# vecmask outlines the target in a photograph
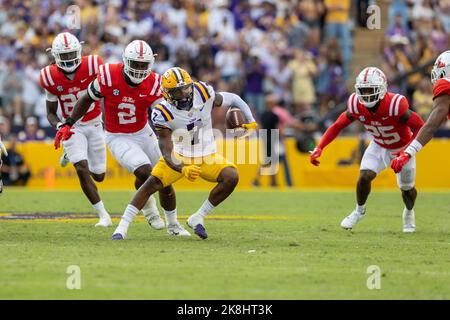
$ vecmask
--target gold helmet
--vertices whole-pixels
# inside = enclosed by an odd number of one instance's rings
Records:
[[[190,110],[193,104],[193,82],[190,76],[184,69],[178,67],[174,67],[169,69],[163,74],[162,81],[162,91],[163,95],[166,100],[177,108],[181,110]]]

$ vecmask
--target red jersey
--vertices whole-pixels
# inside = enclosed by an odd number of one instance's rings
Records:
[[[398,149],[403,147],[409,143],[412,137],[412,132],[410,128],[407,124],[401,122],[400,119],[407,111],[409,108],[408,100],[402,95],[388,92],[380,103],[379,107],[375,113],[370,112],[364,105],[359,102],[355,92],[350,96],[347,103],[347,110],[351,115],[355,119],[362,123],[366,129],[373,137],[375,142],[382,147],[388,149]]]
[[[94,55],[90,55],[82,57],[80,66],[76,69],[73,80],[69,79],[59,67],[55,64],[50,65],[42,69],[40,73],[40,85],[50,93],[58,98],[62,116],[65,119],[72,115],[73,108],[80,97],[87,92],[88,85],[96,78],[99,68],[103,63],[101,57]],[[97,101],[91,105],[87,113],[81,120],[83,123],[94,119],[101,115],[100,101]]]
[[[439,96],[444,95],[449,95],[450,97],[450,79],[448,78],[441,78],[436,81],[433,88],[433,100]],[[450,110],[449,108],[448,118],[450,121]]]
[[[123,63],[118,64],[106,64],[100,67],[99,73],[95,82],[91,88],[91,98],[93,94],[97,99],[103,96],[104,100],[105,126],[107,132],[114,133],[134,133],[139,131],[145,127],[148,123],[148,110],[154,102],[162,97],[161,88],[161,83],[162,77],[158,74],[153,72],[141,83],[135,86],[131,86],[125,81],[123,70]]]

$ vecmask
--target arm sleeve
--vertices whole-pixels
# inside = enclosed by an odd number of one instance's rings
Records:
[[[39,81],[41,88],[45,89],[47,91],[53,91],[53,89],[48,79],[48,77],[46,73],[47,68],[42,68],[40,72]]]
[[[56,102],[58,101],[58,97],[55,95],[54,95],[47,90],[45,90],[46,96],[46,100],[52,102]]]
[[[352,123],[352,122],[347,116],[346,112],[343,112],[339,117],[326,131],[323,136],[318,145],[319,148],[323,149],[336,138],[341,131],[346,127]]]
[[[95,101],[101,100],[100,99],[104,96],[102,96],[98,78],[91,82],[91,83],[88,87],[88,94],[91,99]]]
[[[252,113],[250,108],[246,102],[239,96],[233,93],[225,92],[219,92],[219,94],[221,94],[223,98],[222,106],[228,107],[233,106],[238,107],[244,114],[248,122],[255,122],[255,120]]]

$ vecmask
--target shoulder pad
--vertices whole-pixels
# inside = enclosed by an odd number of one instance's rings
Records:
[[[92,76],[98,73],[99,69],[99,67],[102,63],[102,62],[101,58],[97,55],[89,55],[88,57],[87,55],[88,68],[89,76]]]
[[[351,94],[347,101],[347,111],[351,114],[359,114],[358,105],[358,99],[355,92],[352,94]]]
[[[164,119],[165,122],[169,122],[173,120],[174,118],[173,114],[163,103],[159,103],[153,107],[152,114],[153,115],[153,113],[157,113],[161,115],[162,119]],[[153,116],[152,115],[152,118],[153,120]]]
[[[404,113],[405,111],[400,109],[404,109],[404,107],[402,108],[400,108],[401,101],[406,101],[406,99],[403,95],[399,94],[395,94],[391,99],[389,106],[389,116],[398,116]],[[404,104],[401,105],[404,106]]]
[[[51,66],[47,66],[43,68],[42,68],[40,72],[40,79],[41,85],[45,88],[47,88],[55,85],[51,72]]]
[[[108,63],[107,64],[101,65],[99,68],[99,79],[100,85],[105,86],[112,87],[111,66],[113,66]]]
[[[194,82],[194,89],[201,98],[203,102],[204,103],[209,100],[212,96],[211,90],[213,88],[204,82],[198,81],[199,82]]]

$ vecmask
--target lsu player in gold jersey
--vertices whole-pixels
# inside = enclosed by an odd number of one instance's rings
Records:
[[[217,183],[210,193],[208,198],[195,214],[190,216],[187,223],[201,239],[206,239],[208,235],[204,227],[204,217],[232,193],[238,182],[238,173],[235,165],[216,153],[216,146],[212,127],[211,112],[214,107],[229,106],[238,107],[243,112],[248,123],[242,125],[245,129],[254,130],[258,127],[248,105],[238,95],[227,92],[215,92],[211,86],[203,82],[194,82],[186,71],[177,67],[167,69],[162,78],[162,91],[164,99],[152,109],[151,119],[158,134],[162,156],[157,164],[153,169],[151,175],[139,189],[126,209],[118,226],[113,235],[113,239],[124,239],[130,222],[144,205],[149,197],[157,191],[174,183],[183,177],[193,182],[200,177],[208,181]],[[165,217],[170,220],[170,214]],[[177,212],[173,212],[174,218]]]

